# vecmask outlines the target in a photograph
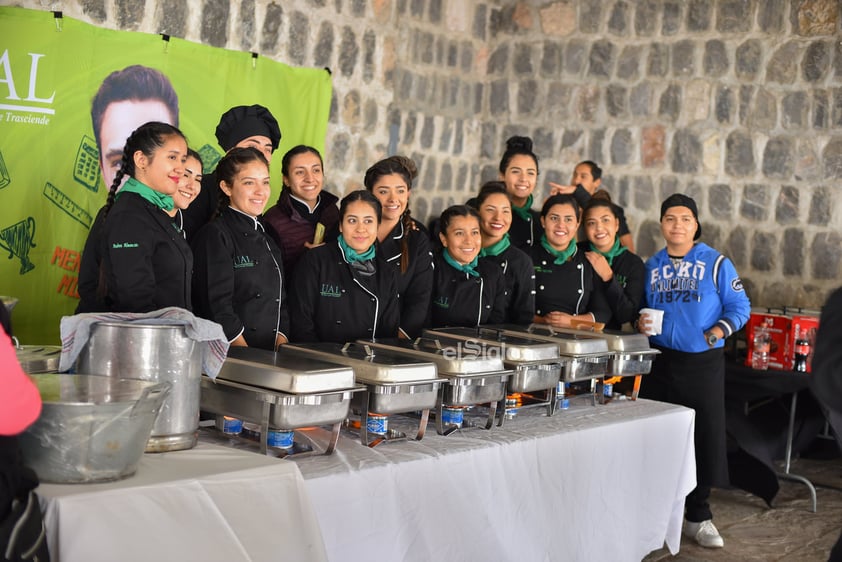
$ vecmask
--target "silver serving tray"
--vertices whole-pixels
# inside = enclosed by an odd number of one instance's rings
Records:
[[[481,326],[476,328],[453,327],[423,330],[425,337],[438,339],[442,342],[461,341],[481,349],[488,348],[497,348],[501,350],[504,362],[545,362],[559,359],[558,346],[539,339],[530,337],[526,334],[520,335],[506,334],[499,330],[486,328]]]
[[[475,375],[443,375],[448,379],[448,383],[442,386],[442,404],[449,406],[467,406],[494,402],[498,402],[506,396],[507,382],[514,373],[508,370],[500,372]]]
[[[537,364],[520,364],[515,367],[514,374],[510,377],[508,387],[508,393],[528,393],[554,389],[561,378],[564,372],[566,362],[561,362]]]
[[[285,344],[284,350],[302,357],[319,359],[353,368],[356,381],[362,383],[396,383],[437,379],[437,371],[434,363],[410,357],[396,355],[384,350],[371,348],[357,343],[340,344],[334,343],[314,343],[310,344]]]
[[[58,370],[60,362],[61,352],[61,347],[57,346],[37,345],[19,345],[15,347],[17,359],[25,373],[30,374],[36,374],[54,372]]]
[[[368,398],[368,411],[384,415],[402,413],[431,409],[435,407],[438,397],[440,386],[446,379],[425,380],[402,382],[397,383],[393,382],[365,383],[365,392],[361,392],[354,397],[353,404],[355,409],[361,413],[365,407],[366,394]]]
[[[230,347],[226,358],[218,375],[219,379],[290,393],[312,393],[351,388],[355,385],[354,370],[347,366],[302,356],[287,350],[285,345],[276,352],[248,347]]]
[[[532,337],[538,340],[555,343],[558,347],[559,354],[567,356],[583,356],[609,353],[609,348],[606,339],[599,337],[594,333],[578,330],[562,330],[539,325],[534,325],[527,327],[512,325],[489,326],[508,335]]]
[[[201,381],[201,410],[234,417],[259,424],[263,422],[265,411],[268,407],[268,423],[271,428],[288,430],[304,427],[339,423],[348,417],[352,395],[365,388],[361,386],[337,391],[307,394],[290,394],[218,379],[214,381],[203,375]]]
[[[503,358],[496,348],[489,348],[469,347],[460,341],[441,342],[441,340],[430,338],[419,338],[413,341],[398,339],[360,341],[359,343],[378,349],[382,349],[400,356],[408,356],[435,363],[439,376],[454,375],[470,375],[504,370]]]

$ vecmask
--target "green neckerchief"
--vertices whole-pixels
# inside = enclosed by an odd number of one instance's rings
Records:
[[[590,243],[590,249],[602,255],[608,260],[609,266],[613,266],[613,259],[621,254],[627,250],[626,246],[621,246],[620,243],[619,238],[615,238],[615,242],[611,248],[608,252],[603,252],[599,250],[595,247],[593,243]]]
[[[375,257],[375,246],[373,243],[366,252],[359,253],[349,246],[341,234],[338,239],[339,245],[342,250],[346,260],[349,262],[362,262],[370,260]]]
[[[129,177],[125,184],[115,196],[115,200],[119,198],[121,194],[127,192],[136,193],[144,199],[158,207],[166,211],[171,211],[174,207],[174,202],[172,197],[156,191],[137,180],[133,177]]]
[[[481,275],[475,269],[478,263],[478,257],[476,257],[468,264],[463,265],[458,262],[450,255],[448,250],[444,248],[443,254],[444,260],[455,269],[474,277],[478,277]]]
[[[509,248],[511,244],[510,240],[509,233],[506,233],[499,241],[488,247],[480,249],[479,257],[492,256],[497,256],[502,253]]]
[[[527,199],[526,203],[521,207],[512,204],[512,210],[522,219],[526,221],[531,220],[531,209],[533,202],[533,196],[534,195],[530,194]]]
[[[577,250],[577,245],[574,240],[570,242],[566,250],[562,251],[557,250],[551,246],[547,239],[545,233],[541,239],[541,244],[544,249],[553,256],[555,257],[554,264],[557,265],[561,265],[568,261],[571,257],[575,255]]]

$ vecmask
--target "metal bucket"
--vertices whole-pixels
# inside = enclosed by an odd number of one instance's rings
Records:
[[[201,347],[197,342],[187,337],[183,325],[163,325],[132,322],[105,322],[92,325],[89,340],[77,360],[77,372],[170,383],[171,388],[154,425],[145,452],[159,452],[189,449],[195,446],[198,436],[201,371]]]

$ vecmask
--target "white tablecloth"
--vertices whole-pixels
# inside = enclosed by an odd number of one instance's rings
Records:
[[[666,544],[674,555],[679,549],[685,495],[695,487],[695,462],[693,442],[694,411],[681,407],[643,400],[613,403],[594,407],[576,397],[573,408],[546,419],[542,410],[526,410],[500,428],[466,430],[444,437],[436,435],[431,422],[424,441],[385,443],[370,450],[344,435],[334,455],[297,459],[320,523],[330,561],[378,560],[401,561],[461,560],[541,560],[636,561]]]
[[[315,515],[298,468],[294,463],[215,445],[200,443],[196,448],[186,451],[144,455],[135,476],[113,483],[64,485],[43,484],[36,490],[41,498],[53,562],[104,562],[225,561],[326,560],[324,546]]]

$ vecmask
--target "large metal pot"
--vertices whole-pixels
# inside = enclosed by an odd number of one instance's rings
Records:
[[[33,468],[43,482],[72,483],[95,482],[118,479],[134,474],[170,384],[102,376],[62,374],[40,374],[32,376],[42,396],[43,406],[39,419],[19,437],[26,463]]]
[[[77,372],[171,383],[171,390],[164,402],[146,448],[147,453],[191,449],[197,443],[199,414],[201,373],[202,369],[200,344],[187,336],[183,325],[146,324],[137,322],[103,322],[92,325],[89,340],[77,360]]]

